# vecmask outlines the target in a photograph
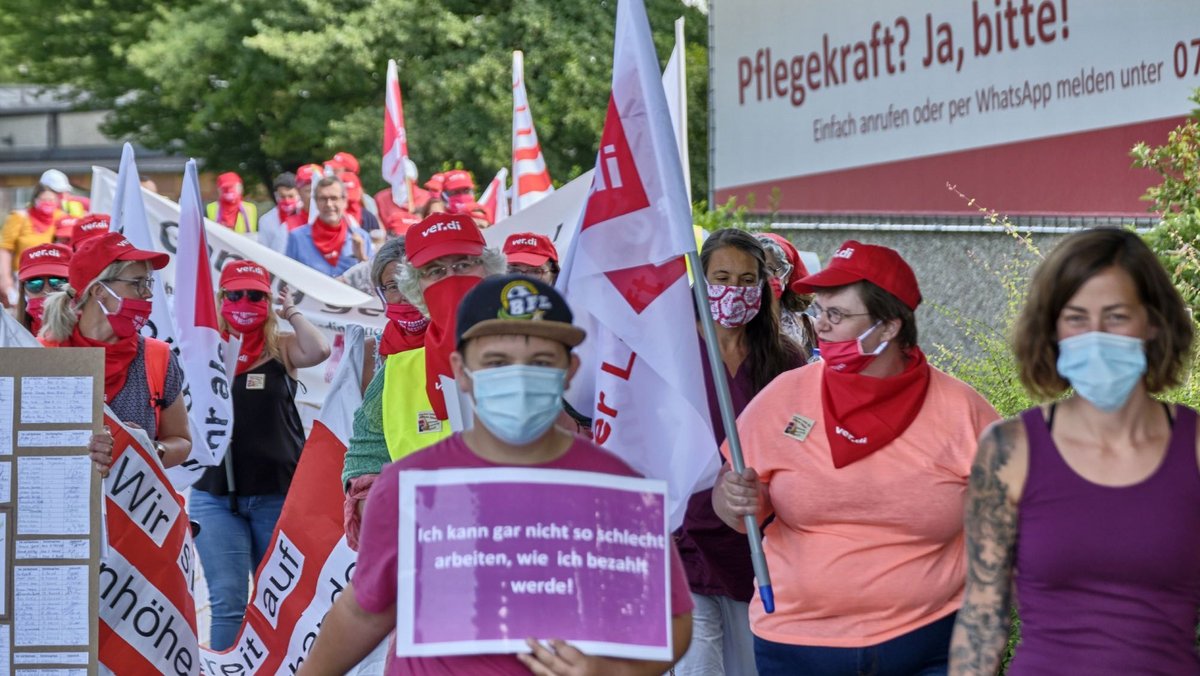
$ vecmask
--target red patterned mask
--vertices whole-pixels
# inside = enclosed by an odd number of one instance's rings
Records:
[[[708,296],[712,318],[722,326],[728,328],[734,328],[743,326],[753,319],[761,309],[762,293],[761,286],[734,286],[707,284]]]

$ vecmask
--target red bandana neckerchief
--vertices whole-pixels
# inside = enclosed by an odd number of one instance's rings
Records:
[[[44,214],[35,208],[29,208],[27,212],[33,228],[36,233],[40,234],[44,233],[51,228],[62,214],[57,209],[48,216]]]
[[[80,333],[77,325],[71,335],[61,342],[46,342],[48,347],[62,347],[101,348],[105,350],[105,402],[111,404],[126,382],[130,364],[136,356],[139,344],[139,336],[135,334],[114,343],[109,343],[88,338]]]
[[[361,224],[362,222],[362,218],[363,204],[360,202],[348,201],[347,206],[347,214],[353,218],[354,218],[355,222]]]
[[[265,347],[265,331],[261,327],[255,330],[241,334],[242,342],[237,362],[236,375],[240,375],[249,370],[258,362]],[[228,341],[231,333],[225,331],[223,338]]]
[[[830,446],[834,467],[840,469],[864,458],[890,443],[906,430],[923,406],[930,378],[930,368],[923,353],[917,346],[906,353],[908,363],[901,374],[887,378],[876,378],[859,374],[837,373],[826,367],[822,373],[822,402],[826,435]]]
[[[426,376],[426,390],[433,409],[439,420],[448,420],[448,415],[440,384],[439,376],[453,377],[449,357],[456,347],[456,314],[459,304],[466,293],[481,281],[482,277],[472,276],[452,275],[429,286],[424,292],[424,297],[429,310],[430,323],[424,335]]]
[[[401,303],[386,306],[388,320],[379,343],[379,354],[384,357],[423,346],[425,334],[430,321],[414,306],[408,303]]]
[[[238,217],[241,211],[242,199],[231,202],[218,198],[218,222],[231,229],[236,227]]]
[[[284,221],[289,232],[290,232],[308,223],[308,213],[306,209],[293,214],[287,215]]]
[[[329,265],[336,266],[340,258],[341,252],[347,237],[349,228],[344,216],[336,226],[330,226],[318,217],[312,224],[311,231],[313,243]]]

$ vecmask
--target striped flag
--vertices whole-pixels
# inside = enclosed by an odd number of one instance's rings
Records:
[[[513,103],[512,172],[513,180],[512,213],[516,213],[552,193],[554,189],[547,169],[534,126],[526,90],[523,69],[523,52],[513,51]]]
[[[489,222],[493,225],[503,220],[509,216],[509,208],[506,185],[508,172],[507,168],[501,168],[482,194],[479,201],[486,211]]]
[[[386,100],[381,170],[383,179],[391,185],[393,201],[397,206],[406,206],[409,202],[409,186],[406,175],[408,152],[401,93],[395,60],[389,59],[386,80]]]

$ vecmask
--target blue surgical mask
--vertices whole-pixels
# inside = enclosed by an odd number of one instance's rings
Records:
[[[1079,395],[1103,411],[1110,412],[1118,409],[1125,404],[1136,385],[1142,378],[1147,368],[1143,341],[1138,338],[1103,332],[1090,332],[1059,341],[1058,373],[1069,382]]]
[[[530,443],[546,433],[560,414],[566,375],[565,369],[523,365],[509,365],[472,371],[463,369],[473,382],[473,397],[475,405],[475,415],[496,437],[509,444],[517,446]]]

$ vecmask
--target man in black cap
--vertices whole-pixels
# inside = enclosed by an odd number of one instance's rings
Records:
[[[407,469],[486,468],[500,466],[588,471],[625,476],[639,476],[627,464],[588,440],[556,427],[563,391],[579,367],[579,358],[571,350],[582,342],[586,332],[572,324],[572,313],[559,293],[541,280],[515,275],[486,278],[465,295],[457,311],[457,348],[450,360],[459,388],[474,398],[475,426],[384,467],[370,495],[366,508],[354,581],[340,596],[325,619],[313,650],[302,666],[301,674],[344,673],[377,646],[396,626],[399,495],[398,473]],[[692,601],[678,556],[672,543],[670,551],[673,662],[626,660],[586,655],[562,640],[529,641],[530,653],[412,658],[399,658],[389,649],[387,673],[458,674],[492,673],[577,674],[662,674],[682,656],[690,642]]]

